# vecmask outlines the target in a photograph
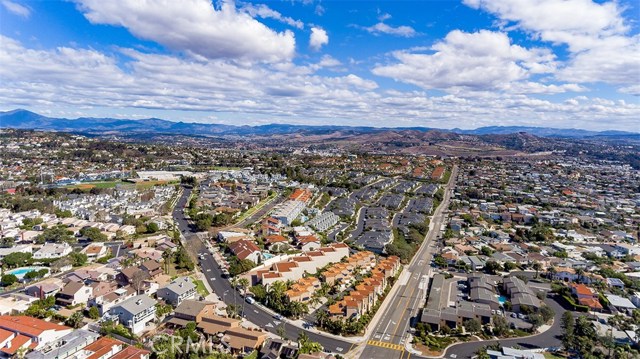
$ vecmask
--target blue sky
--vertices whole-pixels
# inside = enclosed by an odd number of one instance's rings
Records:
[[[83,116],[137,118],[158,117],[176,121],[245,124],[283,123],[476,128],[489,125],[516,125],[640,131],[640,9],[636,1],[546,0],[334,1],[301,0],[271,1],[148,0],[112,0],[38,1],[0,0],[0,110],[24,108],[51,116],[73,118]]]

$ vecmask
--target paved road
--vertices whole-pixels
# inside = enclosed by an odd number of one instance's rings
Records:
[[[565,310],[553,297],[545,299],[546,304],[553,309],[555,313],[553,326],[543,333],[531,337],[507,339],[487,341],[478,342],[460,343],[449,348],[445,353],[444,358],[452,358],[451,355],[455,355],[458,358],[470,358],[474,355],[476,351],[482,347],[493,344],[497,342],[504,346],[513,346],[517,345],[525,349],[542,348],[557,347],[561,346],[561,341],[560,337],[562,333],[561,318]]]
[[[232,225],[227,227],[228,228],[232,227],[239,228],[246,226],[246,225],[255,223],[262,218],[273,209],[273,208],[284,200],[280,195],[278,195],[272,199],[257,211],[248,217],[241,221]]]
[[[200,243],[188,243],[196,248],[200,248],[198,252],[204,254],[204,259],[200,261],[201,269],[211,287],[220,298],[228,305],[236,305],[240,306],[246,319],[260,327],[277,335],[281,326],[284,330],[287,338],[293,340],[297,339],[300,332],[305,331],[311,340],[318,342],[324,347],[325,351],[342,354],[347,353],[352,347],[352,343],[326,335],[322,335],[312,331],[305,330],[287,323],[275,320],[270,313],[258,306],[246,303],[239,293],[239,292],[232,288],[230,282],[222,277],[221,270],[207,249]],[[192,190],[186,188],[173,211],[173,216],[181,232],[187,239],[187,241],[199,241],[196,236],[190,235],[196,233],[195,230],[184,217],[182,210]]]
[[[404,345],[409,336],[409,328],[412,321],[417,317],[419,309],[424,303],[430,275],[432,269],[430,265],[434,248],[435,239],[440,231],[441,225],[445,219],[444,211],[448,206],[458,167],[454,167],[450,180],[445,189],[445,195],[443,201],[436,209],[431,221],[429,230],[421,247],[398,280],[400,286],[393,296],[386,299],[391,301],[369,337],[368,343],[360,358],[378,358],[383,359],[402,358],[411,353],[405,353]]]
[[[349,226],[349,223],[338,223],[334,229],[327,235],[328,239],[332,242],[335,242],[338,234],[344,230]]]

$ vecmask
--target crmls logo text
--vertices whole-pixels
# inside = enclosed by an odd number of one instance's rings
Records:
[[[182,336],[175,336],[162,334],[153,337],[151,349],[155,354],[176,353],[180,354],[183,353],[196,353],[209,354],[218,353],[219,351],[215,349],[215,344],[210,341],[201,340],[193,342],[190,337],[185,340]]]

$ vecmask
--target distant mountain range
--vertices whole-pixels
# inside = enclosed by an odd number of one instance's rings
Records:
[[[176,122],[153,118],[136,120],[105,118],[80,118],[74,119],[52,118],[22,109],[17,109],[12,111],[0,112],[0,128],[9,128],[96,134],[162,134],[196,135],[215,136],[263,136],[293,134],[318,135],[340,132],[344,134],[362,134],[389,131],[417,131],[424,132],[433,130],[458,134],[479,135],[527,133],[542,137],[582,138],[598,136],[613,137],[638,137],[639,133],[620,131],[593,131],[577,129],[564,129],[541,127],[507,126],[495,126],[483,127],[471,130],[464,130],[456,128],[450,130],[419,127],[388,128],[357,126],[316,126],[281,124],[272,124],[256,126],[239,126],[220,124],[209,124]]]

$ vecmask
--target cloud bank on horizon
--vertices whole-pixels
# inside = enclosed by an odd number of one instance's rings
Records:
[[[283,123],[476,128],[489,125],[511,125],[633,130],[640,128],[640,63],[639,4],[630,0],[607,1],[577,0],[502,0],[341,2],[314,0],[295,1],[119,0],[88,0],[35,2],[20,0],[1,0],[0,11],[0,109],[25,108],[56,117],[99,116],[136,118],[157,117],[175,120],[237,124]]]

